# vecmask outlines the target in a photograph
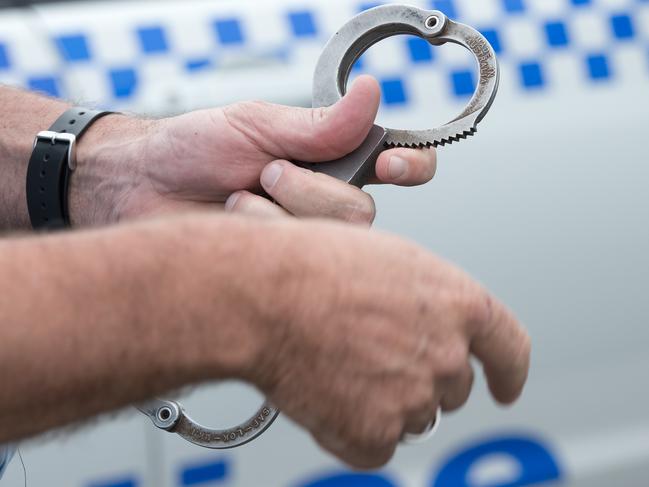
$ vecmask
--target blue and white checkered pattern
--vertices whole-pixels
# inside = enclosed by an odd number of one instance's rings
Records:
[[[119,12],[111,4],[68,7],[42,7],[21,23],[18,15],[0,15],[0,81],[21,86],[51,95],[93,101],[102,106],[137,109],[146,94],[159,96],[160,86],[174,82],[191,90],[193,79],[208,72],[219,72],[236,65],[273,60],[289,64],[308,58],[313,64],[327,38],[350,17],[359,11],[379,4],[354,1],[324,2],[306,0],[282,6],[267,2],[183,2],[151,6],[147,3],[120,4]],[[586,85],[613,83],[628,70],[635,74],[639,65],[644,76],[649,77],[649,0],[428,0],[416,2],[422,7],[440,9],[452,18],[476,27],[488,38],[521,93],[536,93],[551,90],[566,81]],[[365,72],[378,76],[383,90],[383,104],[391,106],[405,105],[426,94],[416,92],[431,82],[445,86],[444,94],[462,100],[473,92],[476,74],[471,57],[446,48],[433,48],[423,40],[407,37],[382,46],[379,55],[371,51],[359,61],[356,73]],[[34,36],[35,23],[44,28],[45,36]],[[78,16],[69,14],[72,8],[78,9]],[[436,73],[431,79],[424,73]]]

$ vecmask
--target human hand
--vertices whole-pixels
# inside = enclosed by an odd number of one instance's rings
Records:
[[[139,120],[121,116],[109,116],[95,123],[80,141],[78,169],[72,179],[70,200],[72,222],[77,225],[100,224],[155,214],[198,209],[224,209],[247,213],[327,217],[362,223],[371,223],[375,215],[374,201],[367,193],[328,176],[299,168],[289,161],[319,162],[334,160],[351,152],[363,142],[375,119],[380,100],[380,87],[372,78],[364,76],[357,79],[347,95],[331,108],[305,109],[254,102],[239,103],[227,107],[193,112],[176,117],[154,121]],[[433,178],[436,167],[435,149],[417,150],[394,148],[383,152],[377,162],[375,183],[388,183],[408,186],[422,184]],[[274,205],[255,193],[264,189],[279,205]]]
[[[530,359],[530,340],[523,328],[506,308],[463,272],[415,245],[391,236],[333,224],[303,222],[298,228],[288,220],[282,222],[282,255],[269,251],[268,258],[283,270],[271,300],[272,312],[263,313],[272,319],[263,326],[265,341],[261,357],[249,370],[247,379],[259,386],[280,409],[309,431],[320,445],[355,468],[378,468],[390,459],[404,433],[420,434],[434,417],[439,405],[446,411],[457,409],[468,400],[473,381],[473,371],[469,359],[472,354],[482,362],[492,395],[500,403],[512,403],[520,394],[527,377]],[[272,232],[266,232],[271,248],[274,237]]]

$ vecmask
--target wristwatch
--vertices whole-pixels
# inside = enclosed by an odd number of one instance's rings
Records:
[[[33,229],[52,230],[70,227],[68,204],[68,188],[71,174],[76,168],[76,143],[85,131],[95,120],[114,112],[90,110],[80,107],[73,107],[60,116],[48,131],[39,132],[35,138],[32,155],[29,162],[26,181],[27,208]]]

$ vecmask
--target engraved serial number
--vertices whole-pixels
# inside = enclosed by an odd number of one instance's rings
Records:
[[[467,39],[467,44],[478,60],[480,68],[480,82],[485,83],[497,75],[495,68],[491,66],[490,61],[492,56],[488,42],[483,38],[479,36],[472,36]]]
[[[248,423],[226,432],[222,436],[214,438],[218,441],[222,441],[226,443],[234,441],[245,436],[251,432],[260,428],[272,412],[269,408],[264,408],[258,415],[251,419]]]

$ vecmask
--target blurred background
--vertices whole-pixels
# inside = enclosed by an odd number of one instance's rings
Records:
[[[22,444],[29,487],[178,487],[182,486],[269,487],[509,487],[539,485],[643,487],[649,485],[649,156],[649,0],[410,0],[415,5],[439,10],[482,31],[499,55],[502,71],[500,95],[474,138],[440,149],[437,179],[422,189],[370,188],[379,208],[378,227],[415,240],[469,271],[514,309],[529,328],[535,347],[532,373],[525,397],[510,410],[494,406],[481,379],[466,409],[445,418],[438,435],[427,444],[400,448],[394,460],[380,472],[356,475],[319,450],[310,437],[282,416],[262,438],[236,451],[216,452],[200,449],[157,429],[133,409],[76,430]],[[324,43],[348,18],[375,4],[351,0],[224,0],[28,2],[0,0],[0,81],[91,105],[156,116],[253,98],[304,106],[310,105],[312,71]],[[354,72],[376,75],[384,91],[379,123],[399,128],[429,128],[459,113],[472,92],[476,77],[475,61],[461,47],[432,47],[417,38],[397,37],[375,46],[362,58]],[[182,399],[191,415],[215,427],[228,426],[253,412],[262,398],[242,384],[223,384],[198,389]],[[13,461],[2,485],[23,486],[21,462]]]

